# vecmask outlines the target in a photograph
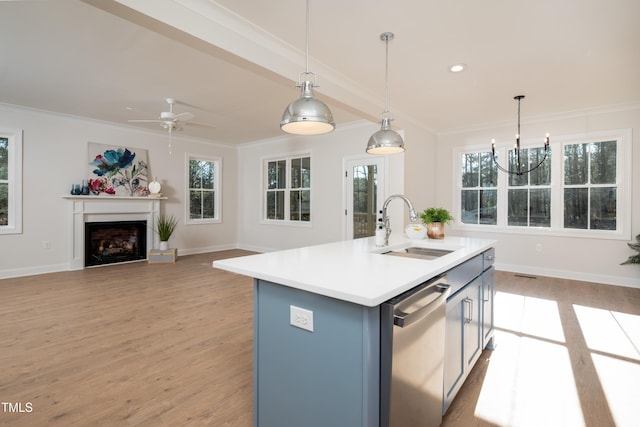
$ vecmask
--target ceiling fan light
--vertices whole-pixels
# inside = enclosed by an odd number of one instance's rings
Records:
[[[328,133],[335,129],[335,123],[330,110],[323,102],[318,99],[313,97],[312,90],[312,83],[306,80],[302,85],[302,90],[301,97],[291,102],[284,111],[280,125],[281,129],[286,132],[291,134],[306,135],[316,135]]]
[[[366,152],[370,154],[381,155],[395,154],[404,152],[404,141],[400,134],[390,128],[389,123],[390,119],[387,117],[383,117],[382,122],[381,129],[375,132],[370,138],[367,145]]]

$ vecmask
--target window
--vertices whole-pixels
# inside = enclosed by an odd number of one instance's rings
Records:
[[[220,182],[222,174],[221,169],[221,160],[218,158],[209,158],[201,156],[187,155],[188,171],[188,175],[187,180],[188,184],[187,201],[188,211],[187,222],[192,224],[221,222],[220,207]]]
[[[284,221],[298,223],[310,223],[311,219],[311,173],[310,156],[294,157],[281,159],[267,160],[265,164],[266,175],[265,180],[265,220],[272,221]]]
[[[459,216],[462,222],[468,224],[491,224],[495,225],[497,220],[497,168],[491,158],[491,152],[483,152],[481,153],[467,153],[462,155],[462,176],[461,209],[462,214]]]
[[[519,176],[498,172],[488,151],[457,152],[455,156],[458,181],[458,204],[454,209],[454,215],[461,219],[456,226],[460,229],[552,234],[567,236],[630,239],[631,161],[631,130],[617,130],[589,134],[556,137],[547,159],[533,172]],[[544,157],[544,147],[530,146],[522,149],[522,154],[531,164],[536,164]],[[514,150],[496,150],[500,164],[515,164]]]
[[[603,141],[599,142],[570,144],[564,145],[564,227],[574,229],[586,229],[617,230],[617,141]]]
[[[22,140],[22,132],[17,130],[15,131],[8,131],[0,129],[0,234],[17,234],[22,232]]]

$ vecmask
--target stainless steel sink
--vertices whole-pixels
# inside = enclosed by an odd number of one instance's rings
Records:
[[[448,254],[454,251],[452,250],[436,249],[432,248],[414,247],[407,247],[409,248],[400,249],[387,252],[383,253],[384,255],[388,255],[404,257],[420,259],[427,260],[432,260]]]

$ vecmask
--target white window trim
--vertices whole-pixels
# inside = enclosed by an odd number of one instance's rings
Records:
[[[301,227],[307,228],[312,227],[313,217],[313,197],[314,191],[313,189],[315,180],[313,177],[314,174],[313,159],[309,152],[302,152],[300,153],[288,154],[277,156],[262,157],[262,182],[261,186],[262,200],[262,205],[260,221],[261,224],[270,225]],[[289,195],[291,190],[291,160],[305,157],[309,157],[311,170],[311,185],[309,189],[311,193],[310,207],[311,217],[311,221],[293,221],[289,219],[279,220],[266,218],[266,203],[268,163],[273,161],[286,160],[286,164],[287,168],[286,172],[285,203],[285,218],[290,217],[290,199]]]
[[[454,149],[453,162],[454,203],[453,214],[456,220],[451,229],[464,231],[569,237],[594,238],[618,240],[631,240],[631,194],[632,156],[632,129],[617,129],[611,130],[551,137],[551,209],[551,227],[523,227],[507,225],[507,208],[508,174],[498,170],[498,188],[497,225],[464,224],[460,221],[461,215],[461,156],[466,153],[491,152],[490,141],[483,145],[465,146]],[[563,211],[563,154],[565,145],[585,142],[606,141],[609,140],[618,140],[617,161],[617,184],[618,189],[617,206],[617,230],[594,230],[564,229],[563,214],[558,214],[558,210]],[[500,165],[506,165],[506,152],[513,147],[509,141],[495,146]],[[542,146],[540,139],[521,141],[522,148],[536,148]]]
[[[5,226],[0,226],[0,235],[7,234],[22,234],[22,177],[23,155],[23,134],[22,130],[16,129],[6,129],[0,128],[0,137],[8,139],[8,224]]]
[[[221,203],[222,197],[221,191],[222,187],[222,157],[204,155],[189,153],[185,153],[185,210],[184,221],[185,225],[209,224],[222,223],[222,207]],[[214,218],[198,219],[190,219],[190,198],[189,175],[189,164],[190,160],[200,160],[215,163],[214,172],[214,193],[215,191],[214,201],[216,209]]]

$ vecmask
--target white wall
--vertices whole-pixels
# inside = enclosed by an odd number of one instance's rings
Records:
[[[406,126],[405,131],[405,191],[418,213],[427,208],[436,207],[437,203],[437,192],[440,182],[437,166],[441,161],[437,147],[437,138],[435,134],[421,129],[414,126]]]
[[[465,232],[449,228],[449,234],[497,239],[497,261],[496,268],[509,271],[622,285],[640,287],[640,265],[619,265],[635,252],[629,249],[625,241],[616,240],[546,236],[513,233]],[[636,105],[623,108],[571,114],[526,124],[522,122],[522,137],[530,138],[550,132],[551,136],[579,134],[600,131],[631,128],[633,133],[632,154],[632,176],[631,227],[632,237],[640,233],[640,136],[640,106]],[[453,208],[453,197],[458,197],[452,171],[454,166],[454,152],[457,147],[485,145],[489,150],[492,137],[502,141],[513,139],[515,124],[508,126],[438,135],[438,175],[439,191],[437,197],[438,203],[448,208]],[[543,252],[536,252],[537,243],[542,244]]]
[[[0,235],[0,278],[69,269],[70,255],[70,214],[68,202],[60,196],[69,194],[71,184],[79,183],[88,176],[87,142],[92,142],[148,149],[150,176],[156,175],[169,199],[162,202],[162,211],[184,219],[185,152],[223,158],[223,211],[221,224],[199,225],[185,225],[182,220],[170,241],[171,246],[179,248],[179,255],[235,247],[237,226],[237,153],[235,147],[182,137],[174,132],[171,157],[168,148],[168,133],[143,130],[0,104],[0,128],[23,129],[23,233],[15,235]],[[43,249],[43,241],[50,241],[50,249]]]
[[[310,137],[290,136],[243,145],[239,150],[238,182],[241,189],[238,212],[240,228],[238,232],[239,246],[243,248],[264,251],[305,246],[342,240],[344,239],[344,160],[356,156],[367,156],[365,150],[369,137],[380,128],[378,123],[361,122],[339,127],[333,133]],[[263,195],[263,159],[310,152],[312,161],[312,217],[311,226],[290,226],[265,224],[261,222]],[[389,181],[387,195],[404,192],[405,177],[404,164],[407,159],[405,154],[388,156],[388,167]],[[403,202],[398,201],[389,205],[394,232],[402,232],[406,219]],[[405,139],[417,141],[406,145],[419,145],[424,138],[419,136],[419,131],[407,133]],[[413,194],[407,194],[411,199]]]

